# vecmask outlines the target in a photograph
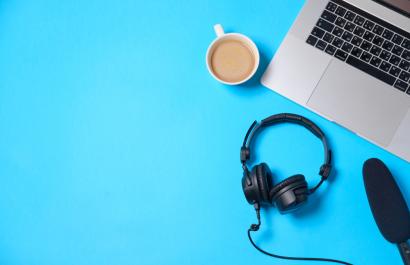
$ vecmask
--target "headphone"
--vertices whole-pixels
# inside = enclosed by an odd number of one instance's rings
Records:
[[[283,113],[270,116],[258,123],[255,120],[246,134],[240,153],[240,158],[243,169],[242,187],[246,198],[249,204],[274,204],[282,214],[293,211],[298,208],[306,202],[309,195],[313,194],[329,176],[331,171],[331,151],[328,146],[329,146],[324,134],[319,127],[307,118],[295,114]],[[280,123],[292,123],[301,125],[310,131],[322,141],[325,155],[324,162],[319,171],[321,178],[320,182],[314,187],[309,189],[304,175],[298,174],[287,178],[277,184],[272,185],[272,175],[267,163],[262,163],[254,166],[250,172],[246,164],[249,160],[251,155],[250,145],[258,132],[265,128]]]
[[[240,159],[243,171],[242,184],[242,188],[247,202],[255,207],[258,224],[252,224],[248,230],[248,237],[252,245],[262,253],[272,257],[291,260],[325,261],[351,265],[351,264],[340,260],[321,258],[310,258],[282,256],[270,253],[258,247],[251,238],[250,232],[254,231],[258,231],[261,224],[260,217],[260,205],[275,205],[282,214],[296,210],[300,207],[307,201],[308,197],[316,191],[330,175],[332,167],[331,162],[331,151],[325,135],[319,127],[307,118],[296,114],[284,113],[280,113],[264,119],[259,123],[254,121],[247,132],[240,150]],[[321,178],[319,182],[313,188],[309,188],[304,175],[300,174],[294,175],[285,179],[274,185],[272,181],[272,175],[268,165],[263,163],[253,166],[251,170],[248,169],[247,162],[249,162],[251,155],[251,147],[252,140],[265,128],[278,124],[280,123],[291,123],[300,125],[306,128],[322,141],[324,149],[324,162],[320,167],[319,174]]]

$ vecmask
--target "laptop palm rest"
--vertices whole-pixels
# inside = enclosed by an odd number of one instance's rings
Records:
[[[336,59],[333,59],[309,100],[307,104],[312,109],[328,117],[341,125],[374,142],[382,146],[388,146],[401,122],[409,109],[410,105],[407,95],[392,87],[388,86],[384,83]]]

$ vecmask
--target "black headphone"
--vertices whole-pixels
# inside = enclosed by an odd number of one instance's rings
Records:
[[[281,213],[287,213],[300,207],[303,203],[307,201],[308,196],[314,192],[328,177],[331,171],[331,151],[324,134],[317,125],[308,119],[295,114],[282,113],[270,116],[258,123],[255,120],[246,134],[240,153],[240,158],[243,169],[242,187],[246,198],[249,204],[275,204]],[[250,148],[251,143],[256,134],[264,128],[280,123],[284,122],[302,125],[310,131],[322,141],[324,147],[325,155],[324,163],[320,168],[319,174],[321,178],[320,182],[314,187],[309,190],[305,177],[299,174],[287,178],[275,185],[272,185],[272,175],[267,163],[262,163],[255,166],[249,171],[246,163],[250,158],[251,153]]]
[[[331,151],[324,133],[318,126],[308,119],[299,115],[286,113],[283,113],[270,116],[259,123],[254,121],[247,132],[240,151],[240,159],[243,169],[242,188],[248,203],[254,205],[256,212],[258,224],[252,224],[248,230],[248,237],[252,245],[259,251],[266,255],[276,258],[291,260],[322,261],[351,265],[352,264],[342,261],[333,259],[323,258],[290,257],[273,254],[262,249],[256,245],[251,236],[251,232],[258,231],[261,224],[260,213],[260,205],[264,204],[268,205],[275,204],[282,214],[292,211],[298,208],[306,202],[309,195],[313,194],[329,176],[331,172]],[[249,171],[246,163],[249,161],[251,155],[250,146],[254,137],[258,133],[264,128],[280,123],[286,123],[284,122],[297,124],[301,125],[310,131],[321,140],[324,148],[324,162],[321,166],[319,172],[321,179],[314,187],[309,189],[305,178],[301,173],[287,178],[277,184],[273,185],[271,171],[266,163],[262,163],[255,166]]]

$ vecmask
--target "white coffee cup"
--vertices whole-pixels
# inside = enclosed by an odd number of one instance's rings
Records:
[[[216,24],[214,28],[217,38],[209,45],[206,55],[206,62],[208,70],[215,79],[224,84],[233,85],[241,84],[249,80],[255,73],[258,67],[260,58],[258,48],[252,40],[243,34],[235,33],[229,33],[225,34],[221,24]],[[222,75],[215,69],[217,68],[221,70],[224,66],[226,70],[225,72],[230,74],[232,78],[228,77],[230,75]],[[239,46],[242,45],[248,49],[249,53],[245,52],[245,50]],[[224,50],[221,49],[222,45],[224,45]],[[249,60],[250,57],[252,61]]]

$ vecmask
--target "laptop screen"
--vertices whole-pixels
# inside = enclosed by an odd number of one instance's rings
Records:
[[[380,3],[388,7],[405,15],[408,17],[410,17],[410,0],[373,0]]]

